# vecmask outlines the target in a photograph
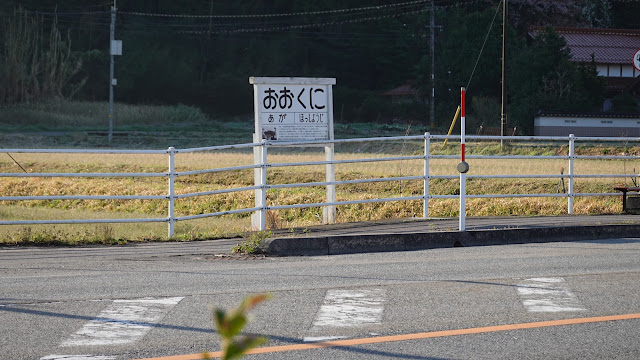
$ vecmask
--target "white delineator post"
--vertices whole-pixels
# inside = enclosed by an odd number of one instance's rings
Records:
[[[429,187],[430,183],[429,170],[430,148],[430,133],[428,132],[423,136],[425,137],[424,144],[424,158],[425,156],[424,165],[424,189],[423,212],[423,216],[425,219],[429,217],[428,206],[429,208],[429,191],[430,193]]]
[[[168,238],[172,238],[174,234],[175,216],[175,179],[176,175],[175,172],[175,157],[176,151],[174,147],[169,147],[167,151],[169,155],[168,189]]]
[[[465,161],[465,128],[466,124],[465,109],[465,94],[466,90],[463,86],[461,89],[461,124],[460,122],[461,130],[461,162],[458,167],[458,171],[460,172],[460,189],[459,212],[459,231],[465,231],[466,203],[466,171],[468,171],[468,167]]]
[[[575,148],[575,135],[570,133],[569,138],[569,168],[568,173],[569,177],[568,194],[568,214],[573,214],[574,196],[574,170]]]

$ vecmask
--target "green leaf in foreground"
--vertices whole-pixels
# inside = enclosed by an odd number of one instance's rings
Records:
[[[222,354],[221,359],[226,360],[241,358],[246,352],[265,343],[267,339],[263,337],[249,336],[244,336],[238,337],[248,322],[248,312],[264,301],[270,298],[270,294],[259,294],[246,297],[243,301],[237,308],[227,312],[221,309],[214,309],[214,321],[216,328],[222,339]],[[202,354],[207,358],[208,354]]]

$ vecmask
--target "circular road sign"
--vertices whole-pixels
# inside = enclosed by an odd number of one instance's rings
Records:
[[[639,71],[640,71],[640,50],[636,51],[633,57],[633,63],[635,68]]]

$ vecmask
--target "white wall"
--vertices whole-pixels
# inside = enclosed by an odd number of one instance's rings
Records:
[[[640,135],[640,117],[636,118],[620,118],[590,117],[560,116],[556,117],[544,116],[535,117],[534,124],[535,135],[550,136],[566,136],[572,133],[578,136],[612,136],[616,137],[621,136],[625,137],[630,136],[634,137]]]

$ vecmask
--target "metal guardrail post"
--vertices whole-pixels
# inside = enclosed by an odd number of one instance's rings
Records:
[[[568,214],[573,214],[574,196],[574,170],[575,148],[575,143],[574,134],[569,134],[569,166],[568,173],[569,177],[568,194]]]
[[[429,172],[430,148],[430,134],[431,133],[427,132],[423,135],[425,136],[424,143],[424,157],[425,155],[424,162],[424,189],[423,212],[423,217],[428,219],[429,211],[428,207],[429,205],[429,185],[430,181]]]
[[[169,155],[169,161],[168,184],[168,236],[169,238],[173,237],[174,233],[175,217],[175,178],[175,155],[176,151],[174,147],[169,147],[167,151]]]

